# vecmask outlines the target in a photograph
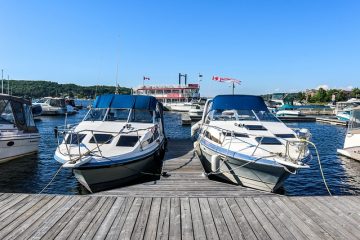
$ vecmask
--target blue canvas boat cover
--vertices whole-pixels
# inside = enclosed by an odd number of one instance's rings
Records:
[[[240,110],[245,110],[264,111],[268,112],[268,109],[264,102],[264,101],[261,96],[245,95],[219,95],[214,98],[212,103],[211,110],[233,110],[231,109]]]
[[[108,108],[131,109],[153,110],[157,109],[156,108],[157,101],[155,97],[150,96],[136,95],[125,95],[111,94],[107,94],[105,95],[101,95],[97,97],[93,104],[94,109],[95,108]]]

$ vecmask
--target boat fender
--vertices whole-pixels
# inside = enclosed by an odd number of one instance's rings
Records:
[[[220,161],[220,156],[218,155],[213,155],[211,158],[211,171],[213,172],[217,172],[219,171]]]

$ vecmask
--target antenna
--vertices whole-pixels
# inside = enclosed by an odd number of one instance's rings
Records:
[[[3,76],[3,68],[2,70],[2,79],[1,77],[2,81],[2,95],[3,93],[3,79],[4,81]]]
[[[115,88],[116,86],[115,90],[115,94],[119,94],[118,89],[118,65],[117,63],[116,76],[116,84]]]
[[[8,74],[8,83],[7,90],[9,96],[10,94],[9,87],[10,83],[9,76]]]

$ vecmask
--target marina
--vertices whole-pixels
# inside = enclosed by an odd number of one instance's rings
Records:
[[[358,239],[360,233],[358,229],[360,197],[356,196],[335,196],[289,197],[209,180],[201,174],[203,166],[191,150],[191,146],[187,140],[175,140],[168,143],[172,147],[166,159],[163,170],[164,176],[155,181],[85,196],[20,194],[0,193],[0,238],[5,239]]]

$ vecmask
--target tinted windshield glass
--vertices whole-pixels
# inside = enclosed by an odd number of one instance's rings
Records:
[[[130,110],[128,109],[110,109],[105,119],[105,121],[127,121],[129,114]]]
[[[133,109],[133,110],[130,117],[130,122],[137,122],[148,123],[152,123],[153,121],[153,111],[145,110]]]
[[[85,116],[84,121],[100,121],[104,120],[105,115],[107,111],[107,109],[90,109],[87,115]]]

